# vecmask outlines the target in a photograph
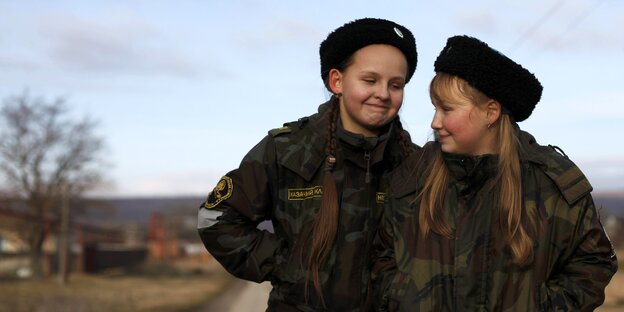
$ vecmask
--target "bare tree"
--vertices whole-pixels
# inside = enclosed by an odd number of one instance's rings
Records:
[[[5,98],[0,113],[0,172],[2,176],[5,190],[15,196],[24,205],[30,214],[39,220],[58,220],[61,213],[60,206],[61,193],[64,187],[74,199],[86,191],[98,186],[103,180],[103,163],[104,140],[95,133],[97,123],[88,117],[77,119],[69,113],[64,97],[53,100],[32,97],[25,91],[20,95]],[[47,228],[43,222],[30,222],[22,229],[21,233],[29,244],[31,269],[35,277],[42,277],[42,246]]]

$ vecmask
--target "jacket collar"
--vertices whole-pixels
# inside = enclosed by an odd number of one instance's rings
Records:
[[[326,133],[330,117],[329,110],[332,99],[322,104],[318,107],[318,112],[310,117],[307,125],[301,126],[301,131],[294,130],[289,139],[289,143],[285,148],[280,164],[298,174],[306,180],[310,181],[326,159]],[[371,154],[371,165],[383,161],[396,161],[393,159],[385,159],[384,152],[388,149],[401,149],[397,144],[391,143],[396,128],[392,123],[387,127],[387,131],[378,138],[366,138],[360,135],[349,133],[345,129],[338,130],[336,136],[342,142],[341,147],[349,149],[358,150],[362,152],[368,147],[372,147]],[[360,156],[360,162],[356,163],[361,166],[365,166],[364,158]],[[340,158],[346,155],[335,155]],[[341,128],[340,124],[337,128]]]
[[[339,122],[336,135],[339,141],[339,148],[343,152],[336,156],[340,159],[348,159],[359,167],[363,168],[374,165],[377,163],[384,161],[384,153],[388,144],[389,138],[391,135],[392,123],[386,127],[384,127],[384,132],[378,137],[366,137],[360,134],[353,133],[348,131],[343,128],[341,123]],[[369,153],[370,162],[368,165],[364,157],[365,153]]]

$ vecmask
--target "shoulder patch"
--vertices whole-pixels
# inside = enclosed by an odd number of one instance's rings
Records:
[[[283,134],[292,132],[292,130],[289,126],[285,125],[279,128],[273,129],[269,131],[269,135],[270,135],[273,137]]]
[[[223,176],[213,190],[208,196],[205,203],[204,202],[204,207],[208,209],[212,209],[218,205],[223,201],[227,199],[232,195],[233,187],[233,183],[231,177]]]

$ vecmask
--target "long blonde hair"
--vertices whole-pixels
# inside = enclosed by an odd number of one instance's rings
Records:
[[[499,217],[498,224],[505,243],[509,246],[512,256],[513,262],[519,265],[525,265],[531,262],[533,258],[533,240],[531,236],[535,234],[536,224],[535,215],[527,213],[523,206],[522,196],[523,192],[519,153],[520,146],[515,123],[509,115],[502,114],[492,131],[497,131],[496,138],[498,149],[498,170],[491,187],[500,186],[499,196],[495,201],[499,209]],[[442,152],[438,148],[428,169],[427,176],[422,190],[419,196],[421,200],[418,218],[421,232],[425,237],[431,232],[449,238],[453,238],[453,230],[444,217],[444,202],[449,180],[449,173],[442,156]],[[456,76],[443,73],[438,73],[430,83],[430,96],[432,101],[467,100],[476,105],[483,105],[491,99],[471,86],[464,80]]]

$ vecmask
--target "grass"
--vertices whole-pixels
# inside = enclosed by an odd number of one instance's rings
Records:
[[[156,312],[184,312],[195,311],[227,287],[233,279],[215,260],[206,262],[180,261],[171,264],[149,263],[125,272],[111,272],[95,275],[72,274],[67,285],[61,286],[55,277],[40,281],[11,279],[0,281],[0,312],[61,312],[102,312],[107,311],[141,312],[145,311]],[[606,290],[606,299],[604,305],[595,310],[598,312],[607,312],[624,311],[624,271],[620,270],[612,279]],[[624,268],[624,256],[621,256],[620,268]],[[624,251],[620,251],[618,255],[623,255]]]
[[[62,285],[53,277],[42,281],[24,280],[10,280],[0,281],[0,312],[20,312],[35,311],[39,312],[72,311],[87,311],[91,312],[108,311],[168,311],[175,312],[190,311],[204,304],[226,287],[232,279],[215,261],[205,263],[177,263],[173,265],[150,263],[129,272],[112,272],[95,275],[71,274],[68,285]]]

